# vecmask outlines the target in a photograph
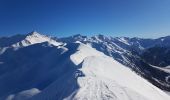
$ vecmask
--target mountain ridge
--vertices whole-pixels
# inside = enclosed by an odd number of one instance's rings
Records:
[[[78,35],[73,36],[64,38],[55,38],[43,35],[36,32],[32,32],[28,34],[27,33],[26,38],[22,38],[16,41],[9,43],[6,47],[0,45],[0,73],[1,71],[0,78],[1,82],[0,83],[1,90],[0,91],[0,98],[3,100],[25,100],[22,98],[33,100],[41,100],[45,99],[54,100],[57,98],[58,100],[63,99],[69,100],[76,99],[87,99],[90,100],[94,97],[98,99],[129,100],[136,100],[138,96],[142,100],[162,100],[162,98],[168,99],[169,98],[163,91],[158,89],[157,87],[164,90],[170,91],[170,74],[168,69],[162,69],[156,62],[155,66],[146,59],[148,57],[152,58],[153,54],[147,54],[143,58],[143,54],[147,53],[150,49],[156,46],[159,48],[164,47],[169,47],[169,36],[156,39],[145,39],[122,37],[116,37],[116,38],[99,35],[90,37]],[[135,80],[141,80],[141,84],[133,82],[126,83],[126,75],[130,77]],[[145,92],[142,92],[135,88],[130,86],[137,86],[137,87],[143,84]],[[155,95],[155,97],[151,97],[145,93],[149,91],[153,91],[150,95]],[[88,90],[97,95],[92,95],[87,92]],[[165,56],[169,54],[169,52],[161,54],[161,55]],[[159,59],[160,63],[166,61],[163,59]],[[126,74],[121,72],[122,69],[125,70]],[[87,85],[91,83],[86,83],[86,81],[92,82],[91,85]],[[114,72],[114,68],[119,72],[121,73]],[[19,43],[27,43],[23,45],[19,45]],[[114,85],[118,88],[112,88],[112,85]],[[108,81],[108,78],[112,80],[113,82]],[[124,82],[120,81],[120,76]],[[27,40],[31,43],[28,43],[24,40]],[[57,84],[61,85],[61,87],[55,85]],[[106,92],[106,95],[105,93],[99,90],[102,90]],[[65,88],[68,84],[70,87]],[[98,93],[95,88],[99,89]],[[66,83],[62,83],[63,79]],[[22,85],[18,84],[22,81]],[[127,88],[127,90],[122,87],[122,86]],[[129,84],[129,85],[122,84],[124,83]],[[88,89],[84,88],[86,85]],[[37,76],[34,79],[33,76]],[[126,93],[127,91],[131,94]],[[8,39],[4,41],[11,40]],[[54,90],[56,86],[56,91]],[[118,90],[115,92],[114,90]],[[28,74],[31,73],[32,75]],[[140,77],[136,78],[133,77]],[[152,84],[148,83],[151,82]]]

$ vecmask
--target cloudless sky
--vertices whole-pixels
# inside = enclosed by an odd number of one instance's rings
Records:
[[[0,0],[0,36],[12,35],[18,33],[25,34],[31,31],[35,30],[41,33],[55,35],[60,37],[69,36],[75,34],[81,34],[89,36],[96,34],[101,34],[113,36],[145,37],[154,38],[163,36],[170,35],[170,0]]]

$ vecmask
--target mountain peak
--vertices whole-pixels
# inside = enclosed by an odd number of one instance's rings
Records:
[[[33,32],[27,33],[31,35],[34,34],[41,34],[36,31],[31,31]]]
[[[60,45],[61,43],[56,42],[56,41],[49,37],[45,35],[39,33],[35,31],[31,31],[33,32],[28,33],[24,39],[18,42],[13,44],[12,46],[15,47],[22,47],[32,45],[37,43],[48,42],[56,46]]]
[[[42,35],[36,31],[33,31],[29,33],[28,32],[27,36],[34,35]]]
[[[76,38],[86,38],[88,37],[80,34],[76,34],[71,37]]]
[[[102,41],[107,39],[110,38],[101,34],[97,34],[99,35],[96,35],[90,38],[97,40]]]
[[[83,35],[80,34],[77,34],[73,35],[73,37],[79,37]]]

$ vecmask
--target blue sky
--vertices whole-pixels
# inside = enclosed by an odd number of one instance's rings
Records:
[[[145,37],[154,38],[163,36],[170,35],[170,0],[0,0],[0,36],[11,35],[21,33],[19,34],[24,34],[29,32],[35,30],[41,33],[55,35],[60,37],[69,36],[75,34],[81,34],[89,36],[96,34],[101,34],[113,36]]]

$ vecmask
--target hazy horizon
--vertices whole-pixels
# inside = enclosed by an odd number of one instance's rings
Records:
[[[36,32],[40,34],[50,36],[59,38],[63,38],[72,36],[79,35],[84,36],[91,37],[99,35],[103,35],[109,37],[124,37],[133,38],[137,38],[150,39],[157,39],[158,38],[170,36],[170,35],[161,36],[155,37],[147,37],[133,36],[115,36],[103,34],[98,33],[97,35],[97,33],[95,34],[88,35],[84,34],[72,34],[64,36],[58,36],[55,34],[51,34],[43,33],[36,31],[29,31],[31,32],[23,33],[19,33],[7,35],[3,34],[5,35],[0,36],[0,38],[7,37],[9,37],[17,35],[26,35],[33,32]]]

